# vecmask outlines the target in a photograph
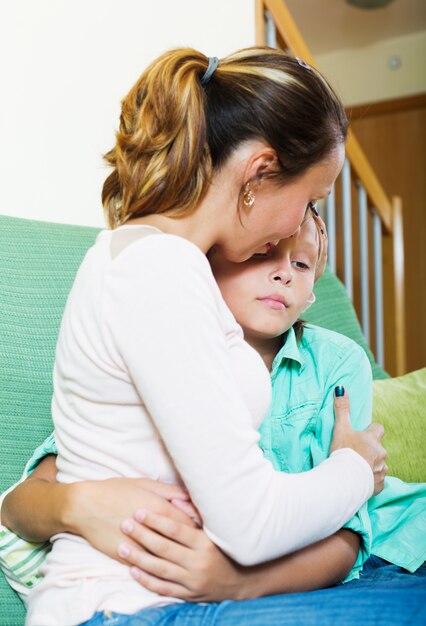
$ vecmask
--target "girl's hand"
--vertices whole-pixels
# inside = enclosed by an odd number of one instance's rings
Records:
[[[384,479],[387,473],[388,468],[385,462],[387,452],[381,444],[381,440],[384,434],[384,429],[382,425],[377,423],[372,423],[365,431],[355,431],[352,426],[350,419],[350,402],[346,390],[342,389],[344,394],[340,397],[335,397],[334,401],[335,419],[335,423],[331,445],[330,449],[330,453],[338,449],[347,448],[351,448],[357,452],[369,463],[374,475],[374,495],[380,493],[384,487]]]
[[[208,537],[203,530],[150,511],[138,510],[133,519],[126,519],[120,527],[129,538],[118,547],[120,555],[127,554],[126,560],[131,566],[131,575],[142,585],[150,591],[166,596],[177,597],[191,602],[212,601],[220,601],[226,599],[242,599],[244,595],[244,582],[241,568],[226,557]],[[138,544],[146,550],[135,550],[132,546]]]
[[[196,510],[191,503],[187,492],[179,486],[161,483],[147,478],[113,478],[99,481],[86,481],[69,485],[72,490],[66,517],[66,530],[83,537],[94,547],[111,557],[125,562],[118,552],[118,546],[126,537],[120,529],[122,520],[133,515],[136,510],[143,507],[165,516],[175,523],[182,523],[194,528],[201,522]],[[134,553],[143,550],[139,545],[131,541],[131,546]]]

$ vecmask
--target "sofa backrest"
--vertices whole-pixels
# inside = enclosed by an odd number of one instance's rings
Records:
[[[57,336],[64,306],[78,267],[86,251],[94,243],[98,229],[48,223],[0,216],[0,427],[1,431],[0,486],[1,492],[19,477],[29,456],[34,449],[52,429],[50,410],[52,391],[52,369]]]

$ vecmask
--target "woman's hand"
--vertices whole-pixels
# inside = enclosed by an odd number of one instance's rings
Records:
[[[349,573],[357,559],[361,538],[350,530],[342,529],[333,535],[289,555],[251,567],[239,566],[227,557],[214,545],[203,531],[146,511],[138,511],[134,520],[129,519],[123,522],[122,529],[134,542],[142,544],[146,549],[145,553],[135,551],[128,545],[128,562],[133,565],[130,573],[139,583],[151,591],[166,596],[177,597],[190,602],[211,602],[229,599],[239,600],[284,593],[295,593],[327,587],[341,582]]]
[[[126,519],[120,527],[129,538],[119,546],[119,553],[126,558],[127,563],[131,565],[131,574],[139,583],[149,590],[164,596],[178,597],[190,602],[219,601],[226,599],[242,599],[249,596],[249,592],[245,593],[243,569],[228,558],[221,551],[208,537],[202,529],[175,520],[168,517],[143,510],[137,510],[134,519]],[[135,545],[143,546],[144,550],[134,548]]]
[[[372,423],[365,431],[355,431],[352,426],[350,419],[350,402],[346,390],[344,390],[344,395],[340,397],[335,397],[334,401],[335,417],[335,423],[331,445],[330,449],[330,453],[338,449],[347,448],[351,448],[361,455],[369,464],[374,473],[374,495],[380,493],[384,487],[384,479],[388,470],[385,460],[387,455],[386,451],[381,444],[381,440],[384,434],[384,429],[382,425],[377,423]]]

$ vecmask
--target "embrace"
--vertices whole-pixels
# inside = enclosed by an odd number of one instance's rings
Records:
[[[324,271],[327,252],[327,231],[314,205],[328,195],[342,167],[348,122],[341,102],[320,73],[279,50],[250,47],[219,60],[190,49],[174,49],[155,60],[124,98],[115,146],[104,157],[112,169],[104,184],[102,198],[110,229],[102,231],[82,263],[67,302],[56,349],[52,411],[55,432],[34,453],[23,480],[2,500],[1,523],[9,529],[9,546],[22,537],[20,560],[37,551],[39,557],[28,592],[27,626],[168,626],[338,624],[411,624],[426,619],[426,573],[421,552],[414,563],[408,546],[425,541],[414,500],[426,487],[387,477],[386,452],[381,443],[384,428],[371,422],[372,385],[370,364],[363,350],[346,337],[302,322],[303,312],[314,302],[314,284]],[[398,518],[401,501],[412,513],[409,529]]]

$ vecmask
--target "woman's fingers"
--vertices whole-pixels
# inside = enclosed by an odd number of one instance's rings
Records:
[[[151,574],[136,567],[132,567],[130,570],[132,577],[144,587],[150,591],[163,596],[180,598],[184,600],[190,600],[195,601],[196,599],[193,595],[190,590],[183,586],[173,582],[159,578]]]
[[[387,452],[380,442],[384,434],[384,427],[378,423],[373,423],[367,428],[366,432],[368,432],[374,436],[376,440],[376,456],[373,467],[374,481],[374,490],[373,495],[376,495],[382,491],[385,485],[385,478],[388,472],[388,467],[386,463]]]
[[[380,442],[384,434],[384,428],[382,424],[376,423],[372,423],[364,432],[372,434],[376,441],[376,455],[373,468],[373,471],[378,474],[382,473],[383,471],[387,471],[387,466],[385,462],[387,456],[387,452]]]
[[[154,511],[158,514],[171,519],[178,523],[182,523],[194,527],[198,527],[199,526],[197,517],[192,504],[188,500],[175,497],[167,498],[151,491],[148,492],[145,488],[145,493],[149,493],[152,502],[150,504],[149,499],[145,498],[136,506]],[[180,506],[175,505],[179,500]],[[170,495],[174,495],[172,491],[169,491]]]
[[[195,549],[200,541],[199,535],[202,531],[182,523],[177,522],[167,517],[143,511],[137,511],[135,515],[136,522],[132,520],[125,520],[121,525],[121,530],[144,549],[153,555],[177,565],[184,566],[188,561],[188,549]],[[139,558],[139,551],[131,549],[126,559],[129,563],[143,567]]]
[[[348,447],[348,439],[354,431],[350,419],[350,401],[347,393],[343,386],[339,386],[335,388],[334,403],[334,417],[335,415],[333,434],[330,450],[330,453],[340,448]]]
[[[350,419],[350,401],[349,396],[347,392],[343,386],[338,386],[335,388],[334,405],[335,423],[335,427],[341,428],[341,427],[353,429]]]
[[[162,595],[169,595],[194,601],[198,599],[197,590],[203,571],[198,576],[196,568],[201,556],[197,550],[197,544],[203,545],[201,538],[203,531],[189,527],[185,524],[179,524],[168,518],[151,512],[139,511],[134,515],[143,523],[139,523],[129,519],[124,521],[121,526],[121,530],[129,536],[129,542],[122,542],[119,546],[118,553],[121,559],[125,559],[127,563],[132,565],[131,574],[138,582],[148,589]],[[135,542],[143,547],[134,549]]]
[[[385,485],[385,478],[388,472],[388,466],[384,463],[381,467],[374,471],[374,490],[373,495],[377,495],[379,493],[384,489]]]
[[[186,489],[178,485],[171,484],[158,481],[147,478],[140,478],[139,480],[144,488],[149,491],[168,500],[178,499],[183,500],[189,500],[190,497]]]
[[[203,537],[203,533],[200,529],[192,527],[186,524],[178,522],[166,516],[140,509],[135,512],[135,519],[139,524],[138,528],[134,528],[136,532],[140,531],[145,532],[146,536],[154,540],[162,538],[165,542],[168,539],[174,542],[193,549],[197,547],[201,538]],[[154,553],[158,553],[158,549],[163,549],[162,544],[156,551],[153,545]]]
[[[381,441],[382,438],[384,434],[384,428],[382,424],[375,422],[374,422],[366,429],[366,431],[373,433],[377,439],[377,441]]]
[[[172,498],[171,502],[174,506],[185,513],[189,518],[195,522],[197,526],[202,527],[202,520],[197,510],[191,501],[184,500],[177,498]]]
[[[330,448],[330,453],[338,449],[345,448],[351,448],[360,454],[369,464],[373,472],[374,478],[374,495],[378,494],[384,487],[384,481],[387,471],[387,467],[385,461],[387,455],[386,451],[381,442],[385,430],[381,424],[375,423],[371,424],[365,431],[358,432],[354,430],[350,420],[350,406],[349,397],[342,385],[335,388],[334,408],[335,414],[335,423],[332,440]]]
[[[123,541],[119,546],[118,551],[119,556],[127,561],[126,562],[150,575],[173,582],[181,581],[185,574],[185,570],[171,561],[149,553],[145,550],[138,549],[134,550],[131,544]]]

